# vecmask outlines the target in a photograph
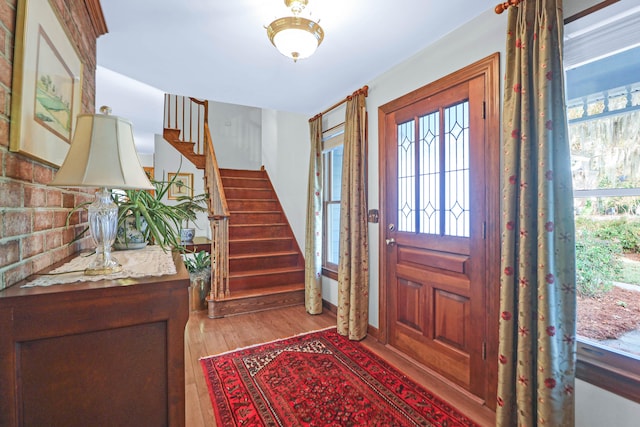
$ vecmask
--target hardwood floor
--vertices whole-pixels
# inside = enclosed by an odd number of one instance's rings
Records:
[[[192,312],[185,331],[185,370],[186,392],[186,427],[216,426],[212,405],[199,361],[201,357],[212,355],[240,348],[287,337],[335,325],[335,316],[326,310],[321,315],[311,316],[306,313],[303,305],[215,319],[208,319],[206,311]],[[369,336],[362,343],[384,358],[390,363],[422,385],[453,405],[482,426],[494,426],[496,417],[493,412],[470,397],[449,385],[381,344]]]

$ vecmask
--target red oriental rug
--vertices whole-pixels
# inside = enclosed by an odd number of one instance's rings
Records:
[[[207,382],[218,427],[235,426],[478,426],[454,408],[416,383],[359,343],[351,341],[339,335],[333,328],[200,359]]]

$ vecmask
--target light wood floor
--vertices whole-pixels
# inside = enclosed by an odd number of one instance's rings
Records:
[[[186,423],[186,427],[215,426],[215,420],[207,388],[199,361],[201,357],[217,354],[239,348],[283,338],[335,325],[335,316],[326,311],[321,315],[312,316],[307,314],[303,305],[217,319],[208,319],[206,311],[192,313],[185,331]],[[364,340],[363,344],[386,359],[387,361],[422,385],[453,405],[482,426],[492,426],[496,423],[494,413],[474,400],[395,353],[369,336]]]

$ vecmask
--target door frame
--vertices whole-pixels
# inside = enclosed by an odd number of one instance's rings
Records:
[[[500,99],[499,52],[489,56],[385,104],[378,108],[378,150],[383,153],[387,138],[385,126],[387,115],[400,109],[429,97],[448,88],[480,76],[484,76],[485,86],[485,102],[484,106],[485,124],[485,160],[490,165],[500,166]],[[487,314],[485,323],[487,378],[484,394],[485,403],[495,411],[497,387],[498,349],[499,274],[500,262],[500,167],[487,167],[485,181],[487,185],[486,198],[486,260],[492,260],[486,263],[486,296]],[[386,182],[387,160],[382,154],[379,158],[379,237],[379,340],[384,344],[388,344],[389,330],[389,317],[387,313],[388,293],[387,244],[387,213],[385,208],[387,189],[394,187],[395,183]]]

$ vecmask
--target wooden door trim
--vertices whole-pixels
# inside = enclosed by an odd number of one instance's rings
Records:
[[[385,149],[387,116],[398,110],[425,99],[453,86],[483,76],[485,84],[485,160],[490,165],[500,166],[500,97],[499,52],[489,56],[387,103],[378,108],[378,119],[379,151]],[[496,285],[487,287],[485,299],[487,313],[485,325],[486,347],[486,384],[484,396],[487,406],[495,410],[497,385],[498,327],[499,292],[500,228],[500,167],[488,167],[485,179],[487,188],[486,203],[486,212],[488,220],[486,227],[486,257],[493,262],[487,263],[486,274],[486,283]],[[384,179],[379,179],[379,212],[379,252],[380,256],[379,271],[379,340],[385,344],[389,342],[389,317],[386,310],[388,306],[387,283],[388,279],[386,239],[387,233],[387,190],[391,184]],[[387,156],[381,153],[378,168],[382,177],[387,177]]]

